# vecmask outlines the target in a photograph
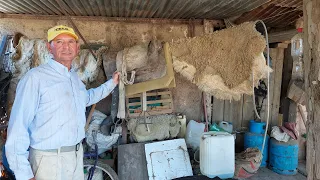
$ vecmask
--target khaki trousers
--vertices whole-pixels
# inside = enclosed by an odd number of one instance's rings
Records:
[[[38,150],[30,148],[29,160],[36,180],[84,180],[83,163],[83,148],[81,144],[78,151],[60,152],[59,148],[57,152],[50,152]]]

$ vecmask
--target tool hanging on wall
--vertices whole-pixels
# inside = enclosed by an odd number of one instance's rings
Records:
[[[267,88],[268,88],[264,81],[260,80],[259,79],[259,83],[258,87],[255,87],[254,90],[255,98],[254,96],[255,100],[255,104],[257,111],[258,115],[260,116],[264,101],[267,97]],[[257,119],[256,115],[255,114],[255,119]]]

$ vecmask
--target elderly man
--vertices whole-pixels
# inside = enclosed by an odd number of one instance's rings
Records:
[[[16,95],[10,118],[8,130],[8,138],[5,145],[7,158],[10,166],[18,180],[26,180],[31,179],[42,180],[56,179],[67,180],[71,179],[78,180],[84,179],[83,168],[83,151],[81,142],[85,135],[85,108],[99,101],[109,95],[111,91],[115,88],[119,80],[119,73],[114,73],[113,78],[96,88],[86,90],[85,86],[78,77],[77,73],[73,71],[71,64],[73,59],[77,56],[79,49],[78,37],[70,27],[59,25],[48,30],[48,41],[47,46],[54,59],[50,59],[48,63],[32,69],[20,80],[16,91]]]

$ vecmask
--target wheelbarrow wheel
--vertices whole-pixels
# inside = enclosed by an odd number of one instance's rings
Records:
[[[102,172],[102,179],[105,180],[119,180],[119,179],[116,173],[109,165],[102,162],[103,161],[98,160],[97,163],[92,180],[94,180],[95,174],[98,174]],[[95,160],[89,159],[84,159],[84,169],[88,170],[88,172],[90,168],[94,166]],[[101,172],[98,172],[99,171]]]

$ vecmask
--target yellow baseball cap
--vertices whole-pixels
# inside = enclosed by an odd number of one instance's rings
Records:
[[[72,28],[62,25],[58,25],[54,27],[53,27],[48,30],[48,42],[52,41],[54,38],[61,34],[67,34],[72,36],[77,40],[78,40],[78,36],[77,36]]]

